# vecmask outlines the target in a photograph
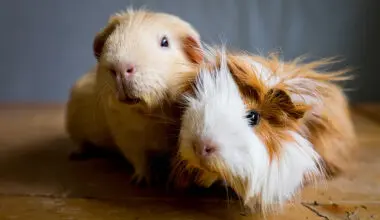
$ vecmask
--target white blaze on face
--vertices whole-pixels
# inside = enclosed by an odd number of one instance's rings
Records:
[[[186,97],[188,107],[183,116],[183,122],[181,130],[181,136],[180,153],[185,157],[195,158],[191,151],[191,141],[196,141],[202,139],[207,139],[216,144],[217,148],[216,154],[219,160],[223,161],[229,168],[228,172],[241,178],[250,178],[253,176],[263,176],[269,164],[269,158],[266,147],[259,138],[255,135],[246,118],[247,111],[239,92],[238,88],[227,67],[225,61],[223,61],[220,69],[210,72],[206,70],[201,71],[197,80],[195,97]]]
[[[259,137],[255,134],[255,128],[250,127],[246,118],[247,110],[240,95],[237,85],[231,75],[223,56],[221,68],[214,71],[202,70],[196,83],[195,97],[186,96],[187,107],[184,113],[180,136],[180,155],[185,159],[196,163],[197,157],[192,149],[192,142],[207,139],[212,141],[217,147],[214,159],[221,161],[227,166],[228,170],[223,170],[240,179],[248,181],[242,196],[245,202],[250,202],[252,198],[262,195],[260,201],[264,206],[284,203],[293,196],[302,185],[306,173],[319,174],[318,164],[319,156],[314,150],[310,142],[295,132],[289,131],[289,134],[293,136],[294,142],[283,142],[279,157],[271,161],[266,147]]]

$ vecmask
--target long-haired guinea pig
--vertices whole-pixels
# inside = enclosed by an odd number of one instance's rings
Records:
[[[345,71],[320,73],[318,69],[322,66],[329,63],[328,59],[309,63],[291,62],[282,62],[274,56],[263,57],[240,53],[227,52],[222,48],[210,49],[208,54],[211,65],[205,65],[198,71],[189,73],[178,87],[184,98],[184,110],[180,132],[178,156],[180,163],[174,172],[179,174],[183,171],[198,170],[197,183],[206,187],[218,180],[225,181],[241,198],[248,207],[253,208],[261,207],[261,211],[279,210],[283,204],[293,199],[298,190],[307,183],[316,183],[345,168],[351,151],[356,144],[356,137],[348,109],[348,102],[341,88],[334,81],[346,80]]]
[[[170,117],[171,111],[166,102],[169,98],[167,90],[176,82],[176,76],[184,72],[191,71],[202,60],[200,36],[196,30],[187,22],[173,15],[142,10],[128,10],[111,16],[105,28],[96,35],[93,44],[93,51],[98,62],[96,67],[80,78],[72,88],[67,108],[66,128],[71,138],[81,145],[88,143],[99,146],[116,146],[131,163],[134,167],[135,173],[132,179],[137,181],[149,179],[146,154],[149,150],[158,151],[165,150],[168,145],[167,123],[166,119]]]

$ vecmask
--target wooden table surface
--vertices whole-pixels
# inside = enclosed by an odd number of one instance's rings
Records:
[[[137,219],[141,220],[208,219],[262,219],[258,215],[244,215],[237,200],[227,199],[226,194],[209,190],[194,191],[177,194],[164,189],[135,187],[128,184],[129,172],[125,164],[121,161],[102,158],[80,161],[72,161],[67,157],[74,149],[75,145],[68,139],[63,127],[64,108],[59,105],[44,106],[38,105],[1,105],[0,110],[0,219],[50,220],[61,219],[96,220]],[[283,214],[269,216],[268,219],[294,220],[299,219],[380,219],[380,105],[369,104],[353,106],[353,116],[360,141],[361,149],[353,162],[356,166],[345,175],[317,188],[310,187],[303,190],[300,201],[293,205],[289,205]]]

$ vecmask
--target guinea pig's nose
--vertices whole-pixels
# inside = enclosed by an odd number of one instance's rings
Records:
[[[115,66],[115,70],[118,72],[123,74],[127,76],[135,73],[135,66],[133,64],[129,63],[119,63]]]
[[[209,140],[206,140],[201,142],[195,146],[193,147],[195,148],[194,151],[200,156],[207,157],[205,156],[210,156],[215,153],[217,149],[217,145],[213,142]]]

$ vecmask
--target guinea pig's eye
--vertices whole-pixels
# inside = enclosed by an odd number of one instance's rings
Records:
[[[163,37],[162,37],[160,45],[162,47],[169,47],[169,42],[166,36],[165,36]]]
[[[246,117],[248,120],[249,125],[253,127],[254,126],[258,124],[260,119],[260,115],[257,111],[253,110],[251,110],[247,113]]]

